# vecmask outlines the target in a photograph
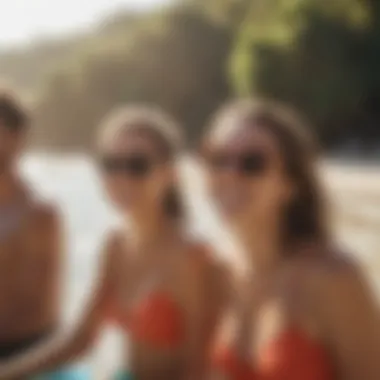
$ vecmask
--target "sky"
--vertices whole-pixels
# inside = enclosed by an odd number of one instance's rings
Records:
[[[71,32],[77,29],[84,29],[114,10],[123,7],[142,9],[147,9],[154,6],[157,6],[169,0],[0,0],[0,46],[7,46],[24,44],[43,36],[56,36],[62,34]]]

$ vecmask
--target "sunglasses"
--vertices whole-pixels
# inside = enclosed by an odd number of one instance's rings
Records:
[[[212,157],[208,160],[210,165],[214,170],[221,171],[232,169],[242,175],[250,177],[259,176],[264,174],[267,170],[269,166],[269,161],[267,155],[263,152],[255,152],[246,152],[239,155],[217,154]]]
[[[104,157],[100,160],[100,164],[102,171],[108,174],[124,174],[132,177],[139,178],[145,177],[150,174],[154,167],[154,163],[152,159],[144,155],[133,155],[129,156],[116,156]]]

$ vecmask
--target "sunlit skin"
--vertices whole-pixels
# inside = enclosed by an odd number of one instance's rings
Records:
[[[13,176],[15,169],[15,164],[17,164],[19,157],[23,150],[24,145],[26,140],[26,135],[25,131],[16,131],[10,130],[8,126],[4,122],[0,122],[0,168],[2,176]]]
[[[209,177],[211,193],[221,212],[230,222],[238,227],[245,225],[250,228],[262,220],[278,214],[279,210],[289,199],[292,195],[293,189],[292,185],[283,172],[283,164],[274,139],[270,134],[261,129],[242,128],[239,132],[229,136],[218,150],[218,154],[230,157],[238,157],[247,153],[256,152],[264,156],[268,167],[265,175],[256,177],[244,176],[232,168],[215,173]]]
[[[265,169],[255,175],[246,175],[232,166],[222,169],[207,162],[207,184],[212,198],[227,223],[238,238],[244,249],[246,263],[245,270],[235,275],[238,298],[227,311],[217,344],[236,344],[243,358],[252,358],[253,364],[268,344],[291,325],[298,328],[314,341],[324,345],[339,380],[380,379],[378,315],[377,306],[365,278],[352,259],[319,241],[307,241],[291,247],[291,251],[283,246],[281,239],[281,215],[287,204],[297,193],[297,188],[286,174],[278,140],[271,131],[260,125],[241,124],[228,133],[215,136],[212,141],[208,159],[218,156],[239,157],[246,152],[258,152],[265,157]],[[217,380],[226,380],[226,375],[214,370],[210,378]]]
[[[128,157],[137,155],[149,158],[153,164],[149,174],[140,178],[124,173],[112,173],[102,172],[103,183],[110,200],[119,212],[130,224],[108,234],[103,257],[103,263],[96,288],[82,319],[70,338],[63,344],[53,342],[31,356],[0,369],[0,377],[29,374],[38,372],[42,369],[55,367],[62,363],[86,352],[92,346],[100,328],[109,322],[109,303],[127,314],[153,291],[162,290],[177,302],[184,317],[185,331],[185,338],[179,347],[164,349],[135,341],[129,342],[129,362],[124,364],[139,380],[162,379],[202,379],[205,374],[208,345],[213,336],[222,300],[219,282],[222,277],[222,269],[208,254],[207,249],[184,234],[179,222],[173,220],[166,215],[162,207],[164,195],[177,179],[173,162],[163,160],[156,143],[149,134],[126,131],[102,145],[101,157]],[[128,324],[122,329],[128,330]],[[38,362],[37,357],[44,358]]]
[[[29,190],[20,177],[17,168],[18,159],[25,141],[25,132],[11,130],[4,122],[0,122],[0,208],[6,210],[9,206],[16,213],[20,213],[20,220],[10,232],[4,234],[0,241],[0,347],[5,348],[19,345],[21,350],[24,342],[32,341],[38,337],[51,333],[58,323],[59,311],[59,280],[58,275],[61,252],[61,231],[60,221],[55,206],[33,199]]]

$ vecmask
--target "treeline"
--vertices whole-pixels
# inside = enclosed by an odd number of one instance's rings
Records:
[[[33,50],[4,55],[0,55],[0,72],[19,86],[36,94],[35,141],[39,146],[76,149],[91,146],[98,121],[114,106],[127,102],[141,102],[158,104],[176,116],[183,124],[192,140],[196,139],[212,112],[228,98],[238,95],[259,94],[288,102],[301,110],[309,119],[327,148],[355,144],[367,152],[380,150],[380,3],[376,0],[190,0],[176,3],[166,8],[142,14],[120,13],[117,18],[110,18],[90,34],[43,45]]]

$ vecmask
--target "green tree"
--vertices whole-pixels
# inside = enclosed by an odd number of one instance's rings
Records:
[[[303,111],[313,122],[322,138],[329,142],[340,141],[345,137],[359,136],[372,142],[374,137],[380,138],[380,132],[376,124],[380,121],[378,109],[380,84],[378,70],[380,41],[379,24],[379,9],[378,2],[356,0],[326,1],[308,0],[288,1],[272,1],[266,4],[268,18],[260,16],[261,22],[256,22],[257,14],[253,13],[245,22],[235,46],[232,75],[237,92],[243,94],[258,94],[286,101]],[[277,11],[270,11],[270,6],[275,6]]]
[[[122,34],[116,41],[100,49],[95,42],[77,60],[74,65],[66,66],[53,77],[44,95],[37,113],[38,122],[36,136],[39,141],[47,141],[51,144],[62,146],[70,145],[70,141],[74,141],[79,146],[91,144],[94,128],[102,117],[114,106],[129,102],[140,102],[156,104],[173,114],[186,128],[191,139],[197,136],[211,112],[223,102],[229,94],[225,65],[229,56],[231,41],[228,31],[219,24],[213,23],[197,10],[186,7],[177,7],[163,13],[159,13],[145,21],[143,26],[126,35]]]

